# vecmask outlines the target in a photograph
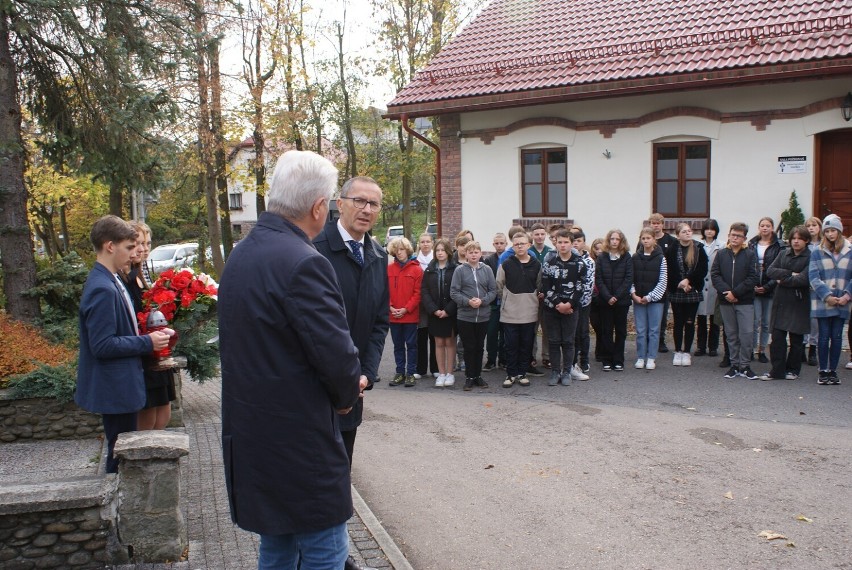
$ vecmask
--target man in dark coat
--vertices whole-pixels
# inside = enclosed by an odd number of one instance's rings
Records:
[[[349,463],[337,419],[351,410],[367,383],[347,327],[340,289],[329,262],[317,252],[310,240],[320,232],[328,214],[328,204],[336,186],[337,171],[329,161],[311,152],[289,151],[279,159],[270,184],[268,211],[260,215],[257,225],[230,256],[221,280],[218,305],[222,376],[222,433],[225,473],[232,518],[241,528],[260,534],[259,568],[295,568],[299,559],[303,570],[340,570],[349,554],[346,524],[352,513]]]
[[[353,342],[358,349],[362,374],[368,378],[368,391],[376,380],[389,324],[389,296],[387,272],[387,253],[371,237],[370,232],[375,224],[381,209],[382,191],[376,182],[368,177],[355,177],[344,183],[338,203],[340,218],[335,222],[329,222],[314,241],[317,250],[329,260],[335,271],[343,296],[347,321]],[[350,414],[341,417],[340,426],[351,466],[357,429],[362,420],[363,403],[359,400]],[[359,567],[351,557],[346,560],[345,570],[355,570]]]

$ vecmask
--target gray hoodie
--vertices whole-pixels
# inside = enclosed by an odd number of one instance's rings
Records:
[[[457,319],[461,321],[479,323],[489,321],[491,309],[490,305],[496,296],[496,285],[494,273],[490,267],[480,261],[476,268],[471,267],[468,263],[461,263],[454,272],[451,284],[450,295],[452,299],[457,305]],[[480,298],[482,302],[478,308],[470,307],[469,300],[476,297]]]

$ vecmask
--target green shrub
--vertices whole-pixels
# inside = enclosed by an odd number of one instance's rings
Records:
[[[39,397],[54,398],[60,402],[68,402],[73,400],[76,384],[76,371],[77,365],[76,361],[56,366],[41,363],[37,369],[25,374],[12,376],[9,383],[12,395],[17,398],[35,398]]]

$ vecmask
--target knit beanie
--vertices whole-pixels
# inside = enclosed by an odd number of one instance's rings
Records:
[[[823,222],[823,230],[831,228],[836,229],[842,234],[843,232],[843,225],[840,217],[835,214],[830,214],[826,216]]]

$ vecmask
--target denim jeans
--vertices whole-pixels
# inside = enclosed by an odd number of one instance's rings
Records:
[[[842,348],[842,335],[845,319],[841,317],[817,317],[819,327],[818,348],[819,371],[836,371],[839,361]]]
[[[772,297],[760,296],[755,296],[754,301],[754,325],[753,348],[756,349],[759,347],[764,349],[768,346],[770,337],[770,324],[772,304]]]
[[[417,323],[393,323],[389,325],[394,348],[394,355],[397,374],[413,375],[416,371],[417,357]]]
[[[339,570],[343,568],[348,555],[349,547],[347,524],[346,522],[320,531],[279,535],[260,535],[258,570],[295,570],[298,563],[301,570]]]
[[[656,359],[659,346],[660,328],[662,320],[663,308],[663,302],[654,302],[646,304],[634,304],[633,307],[636,332],[637,358],[642,359]]]
[[[506,354],[506,368],[507,376],[513,377],[525,375],[532,358],[533,344],[537,324],[536,322],[522,324],[502,323],[504,343]]]

